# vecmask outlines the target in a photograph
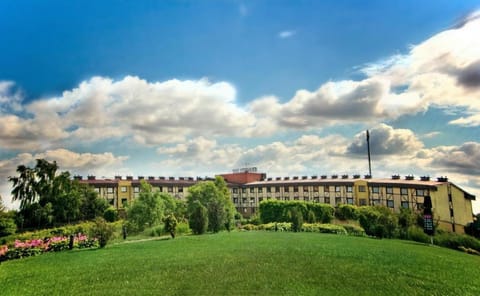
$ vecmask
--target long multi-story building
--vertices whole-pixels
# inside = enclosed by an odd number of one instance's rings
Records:
[[[412,176],[401,177],[397,175],[384,179],[376,179],[366,176],[355,175],[351,177],[347,175],[317,176],[303,176],[267,178],[266,174],[249,171],[242,171],[221,175],[227,183],[230,190],[232,200],[238,212],[247,217],[257,213],[261,201],[272,199],[286,201],[296,200],[329,204],[335,206],[342,204],[350,204],[359,206],[370,205],[383,205],[398,213],[401,208],[407,208],[417,211],[422,211],[425,196],[431,196],[434,217],[442,229],[454,232],[464,232],[464,226],[473,221],[472,201],[476,198],[444,177],[432,180],[428,177],[423,177],[416,179]],[[104,198],[113,206],[120,209],[137,197],[140,191],[140,180],[145,180],[157,191],[168,193],[179,199],[185,199],[188,193],[188,188],[198,182],[214,178],[170,177],[139,177],[135,179],[129,175],[125,179],[117,175],[114,179],[97,179],[93,176],[88,176],[86,180],[79,176],[75,176],[78,181],[92,185],[100,196]]]

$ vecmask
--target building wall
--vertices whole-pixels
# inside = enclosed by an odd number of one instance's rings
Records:
[[[398,213],[403,208],[409,208],[417,212],[423,210],[424,196],[431,195],[434,218],[441,229],[462,233],[465,225],[473,221],[473,217],[471,199],[474,198],[452,183],[446,182],[415,181],[379,179],[318,179],[302,177],[271,179],[265,180],[264,174],[247,173],[253,175],[247,178],[241,173],[228,175],[243,175],[235,181],[252,179],[256,181],[240,184],[228,183],[232,200],[238,212],[247,217],[257,213],[261,201],[271,199],[285,201],[297,201],[315,202],[329,204],[335,207],[340,204],[351,204],[359,206],[368,205],[383,205]],[[131,201],[138,197],[140,190],[140,180],[126,179],[128,180],[118,179],[114,180],[84,180],[95,187],[100,196],[106,199],[117,209],[122,209],[126,203]],[[152,179],[144,180],[151,184],[154,191],[167,193],[179,199],[186,199],[189,187],[195,184],[200,180],[179,178],[181,179]],[[260,180],[258,175],[263,175]]]

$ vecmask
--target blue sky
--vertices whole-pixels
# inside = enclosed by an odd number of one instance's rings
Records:
[[[7,203],[10,189],[6,179],[18,165],[42,157],[58,161],[61,167],[75,173],[110,177],[116,174],[193,176],[226,172],[235,167],[250,164],[271,175],[367,173],[362,132],[369,128],[377,146],[372,147],[374,177],[387,177],[394,173],[438,176],[443,175],[480,197],[480,48],[475,34],[478,27],[478,1],[112,1],[0,1],[0,193]]]

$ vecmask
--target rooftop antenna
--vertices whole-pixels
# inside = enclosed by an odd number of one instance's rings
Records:
[[[368,153],[368,157],[369,173],[370,177],[372,177],[371,165],[371,161],[370,144],[370,137],[369,130],[367,130],[366,133],[367,147]]]

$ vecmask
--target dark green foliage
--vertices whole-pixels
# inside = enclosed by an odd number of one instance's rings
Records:
[[[480,239],[480,213],[476,215],[473,222],[468,224],[465,228],[465,233]]]
[[[468,249],[472,249],[480,252],[480,241],[472,236],[467,235],[463,235],[452,233],[441,233],[443,234],[438,234],[434,236],[434,243],[437,245],[458,250],[461,246]]]
[[[189,205],[189,226],[194,234],[202,234],[206,232],[208,225],[208,212],[206,208],[197,199],[190,204]]]
[[[104,211],[103,215],[104,219],[108,222],[114,222],[118,220],[118,212],[114,207],[110,206]]]
[[[165,227],[165,231],[169,233],[173,239],[175,237],[177,225],[177,221],[175,217],[171,214],[168,214],[164,220]]]
[[[105,221],[105,219],[101,218],[97,218],[94,225],[91,230],[91,236],[96,238],[98,239],[100,248],[104,248],[112,237],[114,232],[114,228]]]
[[[358,217],[358,209],[356,206],[347,204],[339,204],[335,209],[335,217],[340,220],[356,220]]]
[[[17,229],[14,218],[10,215],[8,215],[5,213],[0,213],[0,237],[4,237],[15,233]]]
[[[260,204],[259,208],[261,221],[264,223],[277,222],[291,222],[291,209],[296,208],[302,215],[303,220],[311,222],[313,217],[316,220],[312,222],[329,223],[333,220],[334,209],[331,205],[325,204],[307,202],[295,201],[264,200]]]
[[[21,165],[17,167],[18,177],[9,177],[9,181],[13,183],[12,195],[14,200],[20,200],[20,209],[17,220],[17,225],[21,228],[41,228],[52,225],[63,224],[94,218],[102,215],[107,206],[105,201],[99,198],[95,192],[86,185],[71,180],[69,172],[65,172],[57,173],[58,167],[56,162],[51,163],[43,159],[37,159],[36,167],[32,168]]]
[[[315,213],[311,210],[309,210],[307,216],[307,222],[310,223],[314,223],[316,222],[316,218]]]
[[[397,218],[388,208],[381,206],[377,206],[373,207],[361,207],[359,210],[359,219],[360,225],[364,228],[367,235],[374,236],[378,238],[390,238],[394,237],[397,226],[398,225]]]
[[[302,212],[298,209],[296,208],[294,208],[290,210],[291,219],[292,227],[292,231],[297,232],[298,232],[302,231],[303,221],[303,216]]]
[[[407,231],[407,234],[406,239],[407,239],[423,243],[430,243],[430,237],[426,234],[424,233],[423,228],[421,228],[417,226],[410,226]]]
[[[229,191],[223,178],[218,177],[213,181],[208,181],[199,183],[189,188],[189,194],[187,198],[187,208],[189,215],[189,219],[191,219],[194,210],[198,210],[198,206],[194,206],[194,203],[198,201],[202,206],[206,208],[208,217],[207,231],[217,232],[223,229],[231,229],[234,224],[234,217],[235,209],[230,197]]]

